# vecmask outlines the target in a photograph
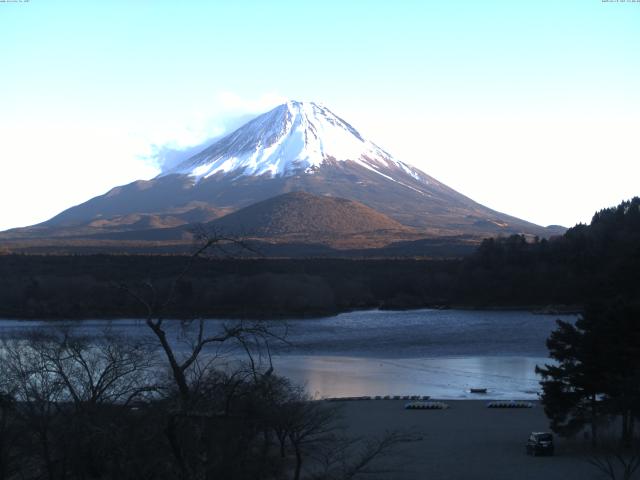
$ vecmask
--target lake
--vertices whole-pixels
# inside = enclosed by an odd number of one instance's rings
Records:
[[[404,311],[353,311],[327,318],[267,322],[279,334],[286,334],[287,344],[270,344],[275,371],[305,386],[310,395],[318,398],[372,395],[430,395],[435,398],[536,399],[539,386],[534,370],[535,365],[549,362],[545,343],[558,318],[569,321],[577,319],[572,315],[540,315],[522,311],[423,310]],[[107,328],[133,338],[154,340],[143,321],[123,319],[114,321],[96,320],[65,322],[84,334],[98,336]],[[0,337],[21,337],[26,331],[56,328],[62,322],[0,320]],[[185,339],[179,322],[171,321],[168,336],[179,349]],[[213,332],[232,320],[206,320],[206,330]],[[469,388],[488,388],[487,394],[470,394]],[[216,353],[233,356],[239,353],[227,349]]]

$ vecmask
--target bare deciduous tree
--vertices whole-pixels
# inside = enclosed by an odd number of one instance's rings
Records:
[[[75,333],[72,329],[62,329],[45,336],[37,336],[32,338],[34,345],[43,357],[49,374],[56,376],[62,381],[70,401],[79,409],[95,406],[99,404],[113,404],[126,405],[148,392],[154,391],[156,387],[152,381],[153,352],[143,342],[135,341],[114,333],[108,329],[102,332],[99,339]]]
[[[48,372],[49,368],[46,361],[35,345],[28,341],[17,341],[3,342],[0,361],[2,365],[4,381],[9,385],[17,406],[15,412],[21,423],[35,443],[35,451],[41,464],[32,466],[35,470],[42,469],[49,480],[54,480],[57,475],[60,456],[57,452],[55,422],[60,413],[60,406],[65,398],[64,385],[60,378]]]
[[[203,243],[189,258],[181,272],[163,290],[149,280],[137,288],[127,285],[120,286],[145,309],[145,323],[157,340],[168,365],[177,395],[177,408],[168,415],[165,433],[182,478],[194,478],[210,470],[215,452],[204,453],[216,433],[216,419],[221,413],[212,410],[219,402],[220,398],[211,398],[212,393],[220,393],[219,385],[213,385],[209,380],[214,377],[220,380],[220,376],[215,367],[216,351],[223,346],[233,344],[247,355],[251,375],[255,381],[265,375],[270,375],[272,367],[265,372],[259,371],[253,354],[256,350],[269,352],[268,341],[278,338],[265,322],[240,320],[226,323],[212,331],[207,331],[205,319],[184,320],[179,323],[181,337],[179,346],[169,338],[170,327],[176,327],[178,323],[167,320],[167,316],[179,285],[192,267],[196,260],[213,248],[227,255],[229,245],[243,249],[249,248],[241,242],[217,234],[209,235],[200,231],[196,236]],[[245,386],[246,377],[233,374],[226,386]],[[229,418],[231,396],[227,395],[223,415]],[[194,449],[202,449],[201,455],[194,455]],[[196,439],[201,439],[199,447],[194,444]]]
[[[168,288],[161,293],[151,280],[144,283],[143,288],[137,290],[127,285],[119,286],[134,297],[146,312],[145,322],[157,339],[169,365],[172,376],[179,393],[182,409],[188,408],[192,391],[189,379],[190,369],[197,366],[202,351],[209,345],[219,345],[232,341],[237,342],[249,355],[249,359],[254,362],[247,347],[250,343],[265,345],[269,339],[282,338],[274,334],[264,322],[256,321],[249,322],[245,321],[230,322],[222,326],[222,330],[209,334],[205,330],[205,321],[201,319],[182,322],[183,330],[189,341],[189,350],[179,355],[167,337],[166,316],[170,306],[174,300],[177,287],[191,269],[196,260],[211,250],[217,250],[227,255],[229,244],[243,250],[251,250],[251,248],[241,241],[223,236],[217,233],[208,233],[203,230],[195,231],[196,239],[202,243],[189,258],[181,272],[170,282]]]

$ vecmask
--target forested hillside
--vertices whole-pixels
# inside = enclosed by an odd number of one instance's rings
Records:
[[[530,301],[556,303],[583,303],[588,300],[614,298],[620,296],[627,298],[640,298],[640,198],[636,197],[617,206],[599,211],[594,216],[590,225],[580,224],[570,229],[561,237],[529,243],[523,237],[515,236],[504,239],[486,239],[474,254],[462,263],[464,273],[460,279],[464,283],[465,299],[481,302],[484,297],[489,303],[516,303]]]

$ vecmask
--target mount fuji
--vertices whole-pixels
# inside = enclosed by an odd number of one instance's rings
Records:
[[[397,181],[381,172],[385,168],[397,168],[417,179],[421,178],[420,173],[408,165],[396,160],[389,154],[373,143],[363,138],[356,129],[325,107],[312,102],[307,103],[290,101],[260,116],[163,175],[178,174],[189,175],[198,180],[220,173],[254,176],[291,176],[300,173],[313,174],[327,161],[351,161],[391,180]]]
[[[348,246],[358,246],[358,239],[376,238],[375,245],[380,246],[396,241],[446,237],[480,238],[517,233],[545,237],[562,232],[562,228],[546,228],[490,209],[457,192],[409,164],[399,160],[363,136],[351,125],[324,106],[311,102],[290,101],[257,117],[198,153],[149,181],[142,180],[114,188],[105,194],[64,211],[42,224],[4,232],[0,237],[3,241],[54,238],[58,242],[145,241],[162,239],[177,241],[187,239],[189,227],[196,223],[210,224],[214,227],[233,225],[253,236],[279,241],[278,229],[267,226],[276,214],[280,223],[288,211],[295,211],[296,218],[309,217],[297,223],[288,220],[286,228],[287,235],[297,234],[296,241],[313,242],[319,238],[326,244],[336,246],[349,237]],[[345,199],[352,203],[340,203],[340,215],[322,218],[335,220],[332,226],[327,224],[328,237],[316,229],[306,230],[322,210],[335,208],[337,204],[322,199]],[[258,208],[252,205],[295,192],[304,192],[305,195],[288,195],[285,200],[268,202]],[[335,225],[359,225],[359,231],[343,231]],[[260,214],[260,229],[252,231],[258,210]],[[223,219],[233,213],[233,222]],[[242,215],[249,206],[251,214]]]

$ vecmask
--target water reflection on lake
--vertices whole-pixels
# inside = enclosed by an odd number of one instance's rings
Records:
[[[309,356],[279,356],[274,361],[277,371],[295,381],[305,385],[309,394],[318,398],[327,397],[375,395],[429,395],[435,398],[465,398],[536,399],[539,386],[534,370],[536,365],[549,361],[545,358],[519,357],[442,357],[414,359],[384,359],[359,357]],[[470,388],[488,388],[487,394],[470,394]]]
[[[311,395],[318,397],[376,395],[430,395],[435,398],[537,398],[538,380],[534,372],[535,365],[548,362],[545,341],[555,326],[556,315],[535,315],[528,312],[437,310],[420,310],[399,312],[379,311],[351,312],[328,318],[269,322],[278,333],[287,333],[288,345],[273,345],[275,371],[305,386]],[[143,321],[136,320],[89,320],[69,323],[84,334],[100,336],[106,327],[132,337],[153,339]],[[53,328],[54,324],[49,322],[0,320],[0,336],[5,338],[19,336],[28,330]],[[171,322],[169,337],[176,346],[180,343],[181,333],[179,322]],[[225,320],[207,320],[206,328],[208,332],[220,331]],[[488,388],[486,396],[469,393],[469,388]],[[575,320],[575,316],[560,316],[565,320]]]

